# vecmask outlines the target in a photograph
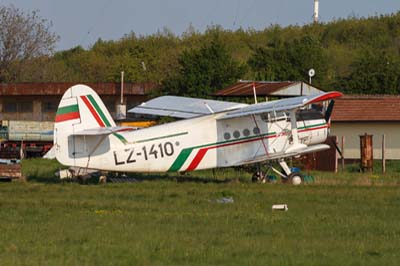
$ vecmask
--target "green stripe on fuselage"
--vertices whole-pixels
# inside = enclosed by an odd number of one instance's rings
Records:
[[[181,132],[183,133],[179,133],[168,135],[157,137],[146,139],[136,141],[133,143],[143,143],[145,142],[157,140],[166,138],[179,136],[188,134],[188,132]]]
[[[123,136],[118,133],[113,133],[113,135],[117,137],[123,144],[127,144],[127,141]]]
[[[185,162],[191,153],[194,148],[186,148],[181,151],[177,158],[172,165],[168,171],[170,172],[174,172],[179,171],[179,170]]]

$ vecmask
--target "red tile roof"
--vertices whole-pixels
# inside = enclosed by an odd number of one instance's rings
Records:
[[[253,82],[257,90],[256,91],[258,96],[268,96],[277,91],[295,84],[300,83],[298,82],[287,81],[283,82],[261,82],[245,81],[241,81],[228,87],[218,91],[213,95],[218,96],[253,96]]]
[[[348,95],[341,98],[336,99],[333,113],[331,118],[332,122],[368,121],[400,121],[400,96],[386,95]]]
[[[103,95],[120,95],[120,83],[81,83],[77,82],[73,83],[62,83],[58,82],[56,83],[22,83],[4,84],[0,84],[0,96],[24,96],[41,95],[45,96],[54,95],[63,95],[66,90],[70,87],[77,84],[85,84],[94,89],[98,94]],[[153,83],[124,83],[124,95],[144,95],[157,86]]]

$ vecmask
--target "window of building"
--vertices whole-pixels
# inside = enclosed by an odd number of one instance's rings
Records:
[[[7,102],[3,104],[3,112],[17,112],[17,103],[13,102]]]
[[[29,113],[33,112],[33,103],[31,102],[5,102],[3,105],[3,111],[6,112],[12,113],[17,112]]]
[[[115,102],[114,100],[105,100],[104,103],[106,107],[106,109],[110,112],[114,112],[116,111],[116,107]]]
[[[33,103],[31,102],[21,102],[17,104],[18,110],[18,112],[22,112],[24,113],[31,112],[29,113],[33,112]]]
[[[42,102],[42,112],[56,112],[58,107],[58,103],[54,102]]]

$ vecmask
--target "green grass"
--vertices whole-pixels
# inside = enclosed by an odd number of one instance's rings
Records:
[[[191,176],[165,175],[159,176],[139,175],[142,182],[121,184],[91,185],[79,185],[75,183],[52,183],[50,175],[59,165],[51,163],[46,168],[48,176],[43,181],[39,177],[43,162],[33,162],[40,168],[28,167],[31,162],[27,161],[24,166],[25,173],[36,172],[36,178],[26,182],[0,183],[0,265],[398,265],[400,241],[400,189],[396,173],[380,176],[348,172],[341,174],[311,173],[316,179],[315,183],[296,187],[282,184],[253,184],[249,182],[249,175],[241,171],[229,170],[219,170],[215,179],[210,171],[195,172]],[[290,209],[286,212],[272,212],[271,205],[285,202]],[[217,200],[223,197],[233,197],[234,203],[221,205]]]

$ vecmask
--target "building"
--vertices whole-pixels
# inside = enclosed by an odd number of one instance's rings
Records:
[[[14,84],[0,84],[0,158],[19,158],[23,152],[25,156],[31,157],[42,156],[51,148],[53,141],[53,128],[55,117],[61,97],[68,88],[77,83],[16,83]],[[94,89],[100,96],[114,119],[117,119],[118,108],[121,102],[121,90],[120,83],[83,83]],[[149,92],[156,87],[156,84],[150,83],[124,83],[123,102],[127,110],[147,100]],[[129,116],[120,124],[138,126],[145,126],[152,123],[146,121],[137,122],[137,117]]]
[[[324,92],[324,91],[307,83],[298,81],[297,82],[289,81],[278,82],[264,81],[240,81],[226,88],[217,91],[214,95],[224,97],[254,97],[254,89],[258,97],[266,97],[268,101],[268,97],[280,98],[314,94]]]
[[[13,84],[0,84],[0,120],[46,121],[54,121],[59,102],[65,91],[77,83],[17,83]],[[100,96],[113,117],[115,118],[117,110],[117,106],[120,102],[121,92],[120,83],[83,83],[94,89]],[[157,86],[152,83],[124,83],[124,95],[123,100],[126,105],[128,110],[146,100],[149,92]]]
[[[344,152],[345,159],[360,159],[360,136],[366,133],[373,135],[373,154],[375,159],[381,158],[382,154],[382,135],[385,134],[386,142],[386,150],[385,155],[386,159],[400,159],[400,97],[389,95],[349,95],[335,100],[335,104],[331,120],[332,125],[331,130],[331,134],[337,136],[340,142],[342,135],[345,139]]]

